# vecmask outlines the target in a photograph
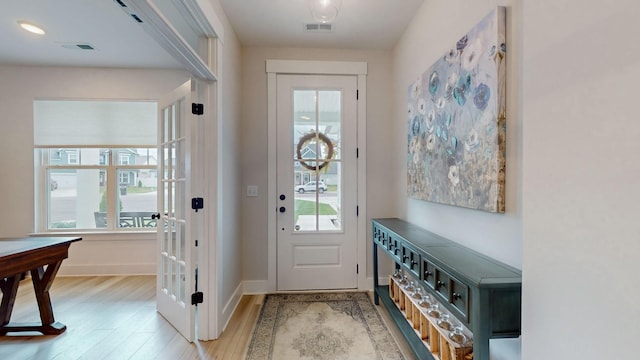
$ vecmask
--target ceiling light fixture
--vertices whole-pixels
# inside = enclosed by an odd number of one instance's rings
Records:
[[[315,21],[322,23],[328,23],[334,21],[337,16],[341,6],[342,0],[309,0],[309,7],[312,15]]]
[[[39,35],[44,35],[45,31],[40,27],[32,23],[31,23],[24,21],[18,21],[17,23],[19,24],[21,28],[29,32]]]

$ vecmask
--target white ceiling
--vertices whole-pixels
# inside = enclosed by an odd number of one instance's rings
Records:
[[[17,1],[5,1],[0,12],[0,64],[48,65],[65,66],[180,68],[180,64],[176,61],[161,47],[130,17],[113,0],[21,0]],[[44,28],[46,33],[43,37],[23,31],[16,23],[20,20],[30,21]],[[67,49],[64,44],[89,43],[97,50]]]
[[[342,7],[335,21],[335,31],[331,33],[304,33],[304,24],[314,22],[309,9],[307,0],[219,0],[223,7],[237,35],[245,46],[310,47],[323,47],[369,49],[391,49],[423,2],[423,0],[342,0]]]
[[[4,2],[0,17],[0,64],[109,67],[125,67],[180,68],[179,64],[112,0],[19,0]],[[333,33],[303,33],[304,23],[313,22],[306,0],[219,0],[242,44],[248,46],[357,48],[362,49],[391,49],[416,11],[422,4],[424,0],[343,0],[342,9],[338,15]],[[43,36],[37,36],[21,30],[17,24],[20,19],[41,25],[48,33]],[[97,50],[68,49],[75,44],[90,44]]]

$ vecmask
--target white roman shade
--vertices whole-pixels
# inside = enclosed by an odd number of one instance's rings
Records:
[[[71,147],[102,146],[106,147],[155,146],[157,142],[157,102],[153,101],[80,101],[58,100],[34,100],[34,146],[39,147]]]

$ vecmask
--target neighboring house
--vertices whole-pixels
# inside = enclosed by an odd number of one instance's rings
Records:
[[[295,181],[295,185],[301,185],[313,180],[316,180],[315,172],[305,168],[298,162],[294,162]],[[320,178],[328,185],[338,185],[338,168],[337,164],[333,163],[320,171]],[[325,153],[316,154],[316,147],[315,143],[311,142],[301,149],[300,154],[302,159],[313,159],[326,157]],[[324,132],[333,138],[338,137],[337,133],[331,131],[332,127],[333,126],[329,125],[324,127]],[[306,129],[301,131],[299,129],[296,133],[296,140],[313,130]],[[321,113],[321,117],[325,119],[327,118],[327,114]],[[313,161],[308,163],[313,167]]]
[[[138,176],[139,170],[120,170],[119,175],[119,183],[120,187],[129,186],[136,186],[138,182]],[[121,165],[131,165],[136,164],[138,154],[135,149],[123,149],[119,151],[117,163]]]
[[[157,169],[139,169],[138,172],[138,180],[136,184],[140,183],[146,187],[157,187],[158,175]],[[157,157],[150,155],[137,155],[135,164],[138,165],[157,164],[158,162]]]
[[[51,165],[71,166],[80,164],[81,160],[81,155],[79,149],[58,149],[51,152],[51,157],[50,161]],[[119,186],[137,186],[141,170],[135,169],[126,170],[122,169],[119,174]],[[128,165],[139,164],[138,159],[140,157],[136,150],[131,148],[120,149],[117,161],[118,165]],[[65,175],[71,175],[76,173],[76,169],[57,169],[53,179],[61,183],[61,187],[71,184],[75,185],[75,181],[71,177]],[[99,157],[99,165],[103,165],[107,164],[109,157],[109,150],[101,150]],[[100,187],[105,185],[104,172],[100,172]],[[153,181],[152,186],[155,186],[155,181]],[[146,173],[145,178],[149,177]]]

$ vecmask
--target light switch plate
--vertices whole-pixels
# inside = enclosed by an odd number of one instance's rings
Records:
[[[247,187],[247,197],[257,197],[258,195],[258,187],[255,185],[250,185],[248,186]]]

